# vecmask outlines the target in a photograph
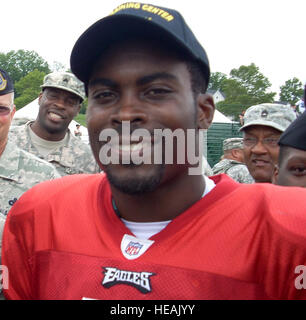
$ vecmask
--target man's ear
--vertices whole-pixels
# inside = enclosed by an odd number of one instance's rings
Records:
[[[13,118],[16,111],[16,107],[14,103],[13,108],[11,112],[11,122]]]
[[[212,122],[215,110],[215,106],[214,103],[213,98],[211,95],[207,94],[199,94],[197,98],[197,109],[198,107],[197,124],[199,129],[208,129]]]
[[[272,184],[273,184],[277,185],[278,183],[278,179],[279,169],[278,165],[275,165],[274,168],[272,176]]]
[[[41,101],[43,93],[44,92],[40,92],[38,98],[38,105],[40,106]]]

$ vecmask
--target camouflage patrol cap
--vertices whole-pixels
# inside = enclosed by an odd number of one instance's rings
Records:
[[[85,97],[85,93],[84,84],[71,73],[67,72],[55,72],[49,74],[44,77],[44,81],[42,86],[41,84],[41,88],[51,87],[60,89],[73,93],[81,98],[83,102]]]
[[[14,88],[13,83],[10,77],[7,72],[2,69],[0,69],[0,95],[4,95],[9,93],[14,92]]]
[[[296,115],[292,108],[288,106],[282,104],[270,103],[265,103],[253,106],[252,106],[246,110],[244,117],[244,125],[240,129],[240,131],[245,129],[245,128],[250,126],[257,125],[268,126],[276,129],[282,132],[285,131],[288,126],[296,119]]]
[[[223,151],[234,149],[243,149],[243,139],[238,137],[234,137],[236,138],[229,138],[224,140],[223,143]]]

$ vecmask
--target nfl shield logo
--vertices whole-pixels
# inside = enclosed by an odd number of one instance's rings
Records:
[[[131,256],[136,255],[138,254],[140,250],[143,246],[143,245],[137,242],[130,241],[127,246],[125,250],[126,253]]]
[[[146,239],[140,239],[136,237],[131,235],[125,234],[122,239],[121,242],[120,248],[122,253],[125,258],[129,260],[133,260],[138,258],[147,251],[150,246],[154,243],[154,241]]]

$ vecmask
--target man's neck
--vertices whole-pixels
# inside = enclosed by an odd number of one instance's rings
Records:
[[[111,186],[113,198],[117,207],[121,217],[129,221],[142,222],[150,222],[171,220],[189,208],[202,197],[205,187],[205,182],[202,175],[180,175],[182,176],[168,182],[158,187],[155,191],[140,195],[128,195],[121,192]]]
[[[66,135],[67,131],[56,133],[51,133],[45,130],[36,119],[30,126],[33,131],[36,135],[42,139],[50,141],[59,141],[63,139],[64,139],[65,135]]]

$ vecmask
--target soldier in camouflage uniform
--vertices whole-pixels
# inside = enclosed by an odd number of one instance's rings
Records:
[[[218,174],[225,173],[236,181],[240,183],[253,183],[254,181],[248,170],[246,166],[243,162],[243,145],[242,138],[230,138],[223,141],[223,150],[224,154],[223,159],[212,168],[214,174]]]
[[[36,120],[29,122],[22,126],[17,126],[10,129],[9,140],[23,149],[37,156],[46,160],[54,165],[62,176],[71,174],[86,173],[93,173],[100,172],[89,146],[73,135],[68,128],[69,124],[78,113],[85,95],[83,83],[76,78],[73,74],[64,72],[52,73],[45,76],[42,91],[39,96],[39,112]]]
[[[14,92],[13,83],[5,71],[0,69],[0,254],[1,252],[1,247],[2,233],[6,216],[13,205],[24,192],[40,182],[60,177],[54,166],[43,160],[38,158],[31,154],[20,149],[7,140],[10,125],[15,112],[15,107],[13,102]]]
[[[278,161],[279,151],[278,141],[281,135],[286,129],[296,118],[296,114],[291,107],[280,104],[268,103],[256,105],[247,109],[244,116],[244,125],[239,129],[243,131],[244,159],[250,173],[256,182],[271,183],[275,167]]]

